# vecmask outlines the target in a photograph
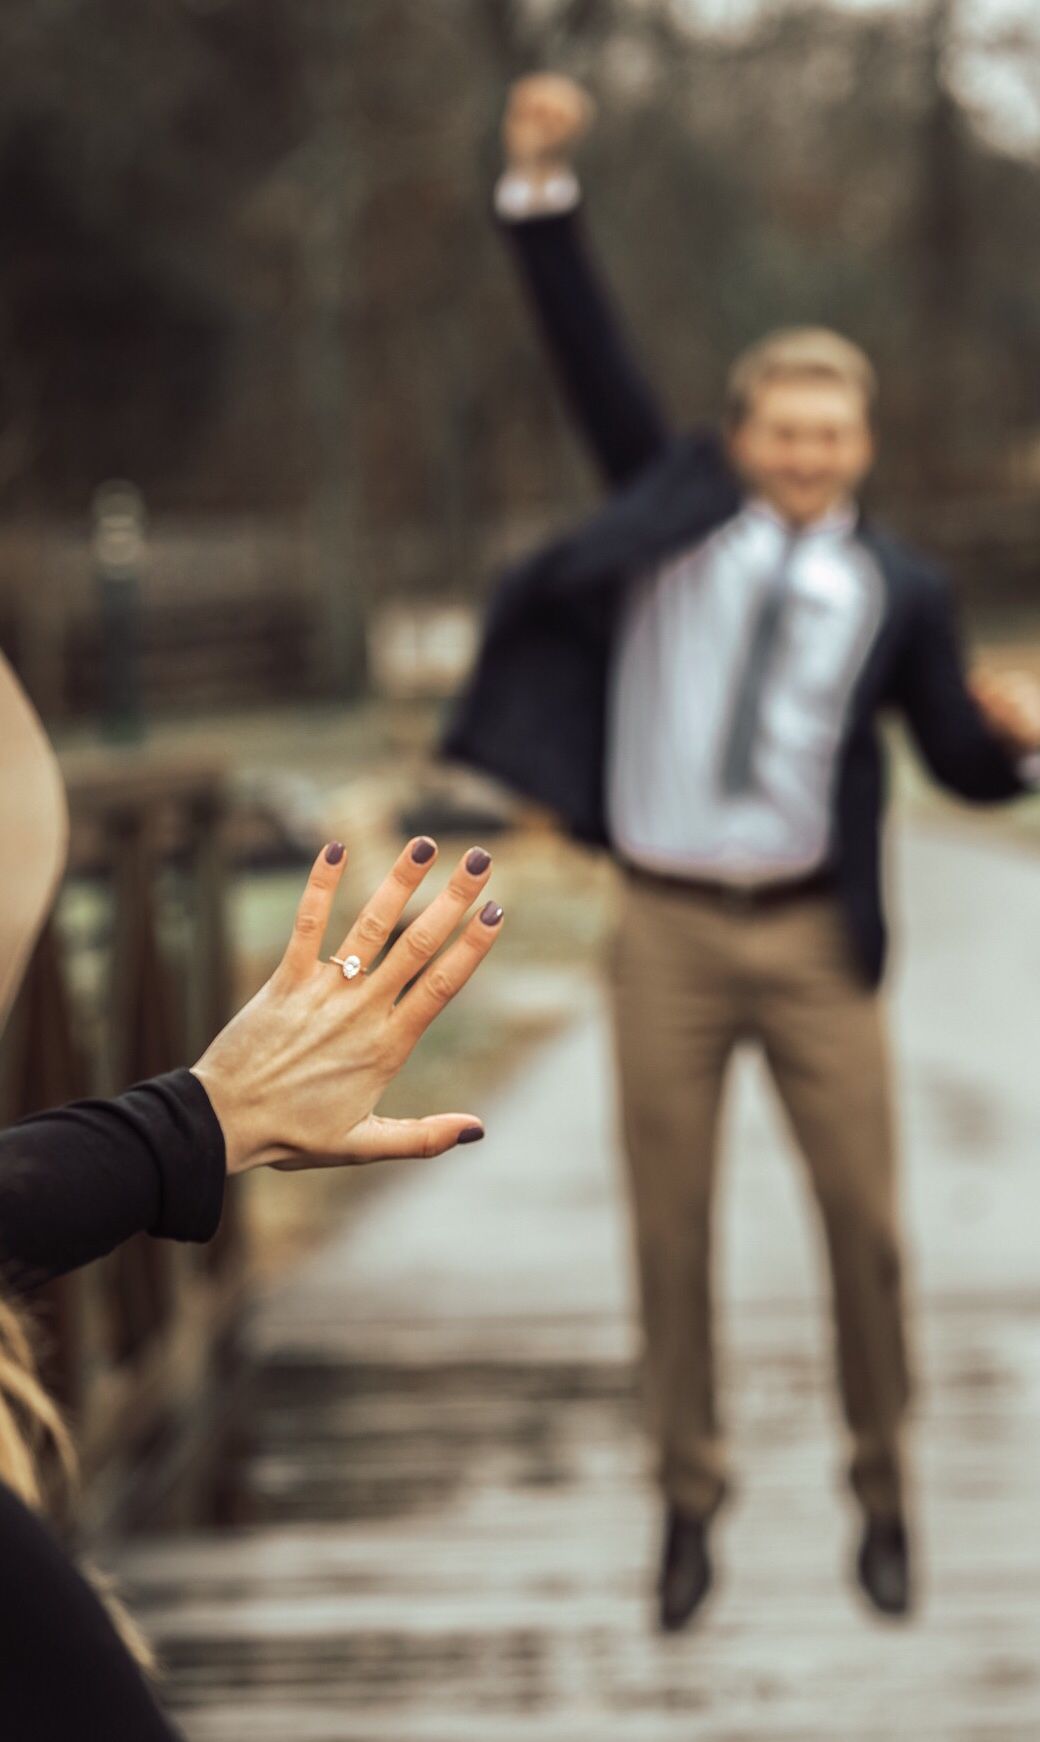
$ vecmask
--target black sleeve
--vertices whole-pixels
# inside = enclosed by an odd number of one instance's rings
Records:
[[[48,1742],[77,1737],[78,1742],[177,1742],[177,1733],[164,1717],[144,1677],[123,1644],[100,1600],[65,1554],[49,1529],[0,1481],[0,1734],[14,1742]]]
[[[21,1291],[96,1259],[140,1231],[180,1240],[210,1240],[219,1225],[226,1172],[224,1135],[202,1084],[184,1068],[141,1084],[115,1099],[86,1101],[35,1115],[0,1133],[0,1280],[9,1291]]]
[[[511,240],[530,299],[571,410],[607,481],[616,486],[630,480],[662,453],[671,440],[667,419],[655,394],[634,356],[622,324],[586,248],[578,215],[569,213],[502,224]]]
[[[948,587],[939,577],[931,576],[918,601],[912,634],[898,674],[897,696],[923,758],[938,781],[960,797],[978,803],[993,803],[1015,798],[1025,790],[1010,751],[990,729],[967,685],[963,652]]]

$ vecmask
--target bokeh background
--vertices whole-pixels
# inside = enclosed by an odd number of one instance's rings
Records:
[[[503,1104],[514,1124],[567,1089],[544,1065],[598,1009],[597,968],[611,916],[610,875],[506,796],[436,764],[437,726],[471,659],[483,603],[500,564],[595,503],[597,485],[556,400],[491,215],[499,114],[510,79],[539,68],[577,75],[596,95],[600,120],[582,155],[588,224],[677,424],[716,417],[731,356],[772,325],[823,321],[861,341],[880,368],[882,453],[870,506],[950,565],[972,634],[992,661],[1040,670],[1040,18],[1032,0],[845,0],[3,0],[0,35],[0,641],[58,745],[73,801],[71,872],[2,1047],[0,1083],[7,1115],[183,1062],[278,958],[304,868],[321,841],[341,835],[352,847],[345,906],[363,897],[407,832],[435,831],[446,861],[478,838],[494,848],[511,937],[393,1090],[392,1107]],[[853,1655],[865,1702],[834,1722],[846,1634],[822,1646],[820,1689],[785,1704],[791,1637],[756,1662],[757,1608],[746,1598],[718,1682],[688,1683],[671,1659],[627,1660],[627,1626],[639,1631],[639,1553],[615,1569],[628,1620],[597,1612],[567,1660],[614,1687],[603,1709],[567,1707],[545,1638],[562,1625],[531,1601],[487,1642],[473,1613],[412,1610],[407,1579],[384,1620],[356,1607],[448,1493],[480,1496],[488,1462],[513,1456],[521,1488],[554,1485],[577,1398],[590,1446],[636,1445],[626,1337],[545,1360],[541,1331],[510,1366],[498,1345],[436,1355],[416,1329],[359,1345],[301,1343],[293,1279],[309,1275],[329,1320],[348,1313],[329,1252],[371,1224],[386,1253],[415,1175],[390,1175],[268,1176],[236,1192],[214,1254],[162,1253],[143,1241],[40,1302],[52,1378],[77,1420],[86,1463],[82,1524],[127,1562],[145,1619],[153,1616],[192,1737],[232,1737],[247,1700],[253,1736],[511,1738],[540,1710],[552,1736],[672,1737],[670,1711],[703,1710],[706,1736],[1032,1739],[1040,1700],[1024,1641],[1040,1595],[1025,1563],[970,1555],[953,1582],[984,1563],[988,1608],[957,1612],[918,1653]],[[1014,1051],[1036,1010],[943,974],[959,945],[996,964],[1005,945],[948,892],[1033,924],[1037,805],[979,824],[929,793],[893,732],[898,818],[910,843],[907,903],[933,964],[900,1030],[922,1087],[910,1123],[930,1156],[964,1162],[947,1180],[951,1245],[987,1226],[995,1274],[972,1271],[972,1298],[1005,1302],[977,1347],[953,1260],[935,1288],[958,1306],[934,1344],[955,1411],[939,1424],[979,1452],[952,1485],[1026,1496],[1033,1369],[1007,1327],[1035,1309],[1025,1251],[997,1277],[1009,1188],[992,1169],[1014,1109],[1020,1146],[1040,1122]],[[750,1341],[755,1443],[795,1445],[823,1358]],[[565,1113],[569,1160],[608,1144],[606,1056],[577,1052],[598,1098],[587,1128]],[[523,1520],[508,1544],[471,1543],[460,1580],[516,1555],[544,1526]],[[992,1074],[962,1057],[979,1037],[953,1020],[964,997],[991,1013]],[[1008,1545],[1004,1514],[942,1517],[952,1539]],[[425,1222],[450,1249],[466,1208],[449,1194]],[[943,1709],[940,1688],[971,1656],[980,1641],[972,1695]],[[608,1281],[574,1321],[626,1313]],[[509,1238],[507,1166],[485,1241]],[[809,1574],[802,1646],[829,1613]],[[638,1454],[623,1451],[616,1493],[639,1492]],[[373,1324],[386,1320],[383,1271],[372,1261]],[[543,1310],[561,1281],[523,1271]],[[244,1589],[270,1610],[227,1621]],[[980,1450],[1005,1422],[1008,1465]],[[570,1474],[583,1495],[598,1479],[578,1459]],[[889,1704],[916,1687],[913,1723]],[[179,1606],[200,1568],[201,1610]],[[388,1518],[385,1551],[363,1531]],[[454,1564],[449,1520],[437,1564]],[[497,1729],[474,1715],[491,1698]]]
[[[539,65],[563,68],[589,81],[604,115],[585,155],[591,220],[651,365],[680,421],[714,415],[731,355],[768,326],[810,317],[848,329],[876,358],[885,386],[878,505],[949,552],[975,596],[1027,603],[1036,532],[1038,371],[1037,85],[1040,25],[1026,0],[792,6],[629,0],[357,0],[347,7],[330,0],[9,0],[0,27],[5,78],[0,117],[0,298],[6,354],[0,396],[4,636],[32,673],[49,717],[77,717],[97,704],[99,683],[85,535],[92,491],[109,478],[129,478],[143,493],[153,521],[148,589],[149,702],[162,709],[345,693],[365,626],[395,601],[473,601],[503,549],[574,509],[588,486],[529,338],[489,215],[498,115],[507,80]],[[208,651],[178,668],[170,644],[196,634]]]

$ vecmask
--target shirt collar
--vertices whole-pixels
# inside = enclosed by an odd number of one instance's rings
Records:
[[[797,529],[793,528],[773,506],[763,498],[755,497],[748,501],[745,511],[751,518],[767,523],[788,537],[839,540],[848,536],[855,528],[858,517],[858,506],[851,500],[837,504],[817,520]]]

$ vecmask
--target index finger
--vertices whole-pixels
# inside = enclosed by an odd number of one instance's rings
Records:
[[[314,864],[298,906],[291,935],[279,967],[296,978],[304,976],[316,963],[331,913],[333,903],[346,863],[346,850],[341,842],[332,842],[323,849]]]

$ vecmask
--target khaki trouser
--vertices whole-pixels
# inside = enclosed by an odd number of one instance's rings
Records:
[[[614,961],[615,1029],[645,1330],[647,1389],[665,1493],[674,1505],[702,1516],[713,1511],[725,1493],[725,1457],[716,1404],[711,1321],[710,1234],[719,1113],[728,1062],[739,1041],[759,1043],[807,1165],[824,1230],[830,1264],[842,1401],[853,1444],[851,1484],[865,1507],[884,1516],[901,1508],[899,1432],[909,1393],[901,1298],[899,1228],[889,1071],[879,998],[856,976],[837,904],[828,894],[811,894],[756,911],[716,897],[626,875]]]

